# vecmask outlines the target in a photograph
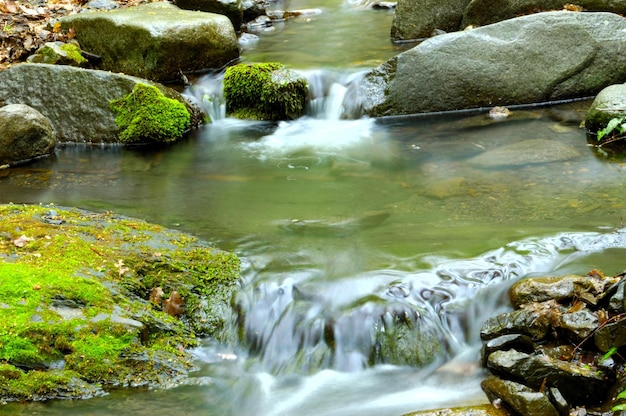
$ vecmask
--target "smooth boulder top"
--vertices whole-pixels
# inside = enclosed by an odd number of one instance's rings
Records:
[[[181,9],[168,2],[154,2],[138,6],[104,12],[97,12],[99,17],[105,18],[118,25],[131,25],[144,28],[149,31],[152,35],[157,36],[188,26],[190,24],[205,24],[209,20],[223,20],[224,24],[217,27],[228,32],[232,27],[228,20],[221,15],[206,12],[186,10]],[[70,21],[75,19],[89,17],[87,18],[95,17],[95,15],[83,14],[76,14],[63,19]]]
[[[62,29],[67,31],[73,28],[76,39],[84,50],[101,57],[101,61],[96,68],[141,77],[155,81],[172,81],[181,79],[181,73],[194,73],[223,67],[239,57],[240,51],[235,30],[231,22],[226,16],[207,12],[183,10],[168,2],[156,2],[112,11],[101,11],[76,14],[60,19]]]

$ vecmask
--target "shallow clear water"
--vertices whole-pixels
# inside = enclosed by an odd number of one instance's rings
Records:
[[[243,285],[239,298],[247,317],[246,331],[260,340],[253,352],[239,345],[207,345],[197,351],[199,370],[191,384],[167,391],[119,392],[85,401],[3,406],[1,414],[66,414],[307,415],[398,415],[414,410],[485,402],[478,383],[484,374],[478,365],[478,327],[489,316],[506,308],[506,288],[515,280],[526,275],[583,273],[597,267],[609,275],[623,270],[626,244],[624,190],[626,170],[623,160],[611,160],[589,145],[578,123],[589,103],[581,102],[562,106],[513,111],[515,116],[502,122],[491,122],[485,113],[390,120],[340,120],[332,110],[321,117],[319,108],[300,120],[276,125],[222,119],[196,132],[188,140],[160,149],[68,146],[57,149],[56,155],[13,170],[0,180],[0,203],[50,203],[100,211],[110,210],[186,231],[240,254],[244,261]],[[323,7],[331,27],[309,33],[316,21],[287,22],[282,29],[265,35],[243,58],[253,60],[289,60],[312,80],[318,70],[336,80],[350,79],[361,62],[381,60],[395,53],[391,45],[370,48],[356,33],[352,7],[305,4],[301,7]],[[371,366],[366,356],[372,342],[372,325],[378,315],[418,309],[421,328],[447,345],[431,364],[420,367],[388,364],[384,356]],[[497,167],[480,167],[473,158],[503,146],[540,138],[575,149],[579,156],[563,161],[517,165],[515,155]],[[365,31],[386,40],[391,15],[384,11]],[[319,335],[333,321],[335,345],[331,352]],[[289,45],[310,42],[302,59]],[[213,84],[209,78],[196,81],[201,94]],[[337,43],[336,37],[352,41],[348,46]],[[323,59],[343,47],[346,53]],[[330,105],[328,96],[319,106]],[[367,16],[378,12],[361,10]]]

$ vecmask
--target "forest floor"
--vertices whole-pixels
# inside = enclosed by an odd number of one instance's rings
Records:
[[[73,33],[62,33],[58,19],[64,16],[81,12],[85,7],[86,2],[79,0],[0,0],[0,70],[7,69],[11,64],[22,62],[46,42],[57,41],[67,41],[73,37]],[[114,0],[120,8],[128,7],[145,2],[145,0]]]

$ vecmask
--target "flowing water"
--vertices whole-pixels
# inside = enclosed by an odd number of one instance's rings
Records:
[[[259,40],[245,46],[243,61],[280,60],[309,77],[314,99],[306,117],[276,125],[223,119],[218,76],[200,77],[186,93],[203,104],[215,120],[183,142],[153,151],[140,148],[61,146],[54,156],[14,169],[0,180],[0,203],[51,203],[100,211],[110,210],[189,232],[239,254],[243,260],[242,288],[238,298],[250,345],[219,345],[208,340],[197,352],[199,370],[188,385],[168,390],[122,391],[85,401],[6,405],[0,414],[93,415],[125,414],[142,415],[397,415],[416,410],[486,402],[478,384],[484,375],[478,364],[479,327],[486,318],[507,308],[506,289],[522,276],[584,273],[596,267],[611,275],[625,269],[626,230],[623,225],[626,209],[623,194],[626,178],[624,161],[611,159],[589,145],[578,123],[590,102],[514,111],[514,117],[494,123],[483,112],[388,120],[344,119],[350,108],[345,86],[358,80],[359,72],[399,52],[387,39],[392,15],[384,11],[363,10],[353,4],[297,4],[297,8],[319,8],[323,12],[283,23],[276,30],[259,34]],[[516,164],[516,159],[491,161],[497,166],[476,165],[472,158],[503,146],[531,139],[543,139],[576,149],[578,157],[551,163]],[[377,342],[382,334],[396,330],[392,322],[400,316],[415,329],[404,339],[425,357],[421,364],[408,363],[405,357],[391,357]],[[432,355],[425,354],[432,345],[439,346]]]

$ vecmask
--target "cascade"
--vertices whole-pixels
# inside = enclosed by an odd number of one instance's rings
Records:
[[[347,71],[343,72],[327,70],[305,70],[299,72],[307,78],[309,86],[309,102],[306,115],[311,118],[329,120],[351,119],[359,117],[358,99],[347,94],[349,85],[358,81],[362,75],[363,71]],[[225,119],[225,104],[222,87],[223,73],[211,73],[201,77],[185,90],[185,94],[205,112],[214,123]]]
[[[506,290],[519,278],[532,273],[548,273],[578,258],[611,248],[626,248],[626,228],[608,233],[564,233],[542,238],[534,238],[517,241],[472,259],[423,259],[432,262],[431,268],[416,271],[375,270],[328,281],[324,270],[294,268],[277,272],[269,271],[251,255],[245,271],[246,280],[258,282],[245,288],[240,299],[241,310],[246,310],[244,328],[251,355],[259,358],[263,369],[272,373],[310,372],[326,368],[342,371],[362,371],[372,365],[388,364],[422,366],[444,362],[479,344],[478,336],[483,320],[502,312],[507,306]]]

